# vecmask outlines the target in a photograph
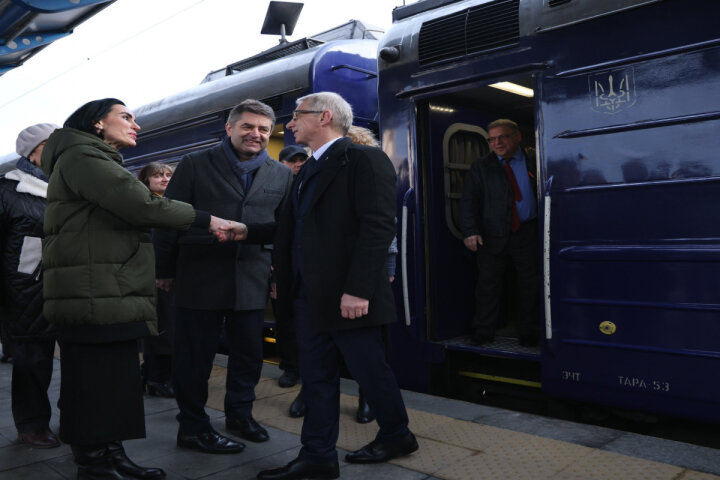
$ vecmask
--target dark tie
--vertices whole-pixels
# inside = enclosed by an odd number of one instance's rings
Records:
[[[518,183],[508,159],[504,159],[504,169],[513,192],[513,200],[511,218],[511,232],[515,232],[519,230],[520,224],[516,202],[521,201],[522,197]]]
[[[302,171],[300,180],[298,184],[297,193],[299,199],[302,191],[302,190],[305,185],[316,171],[318,167],[318,161],[313,157],[315,156],[310,156],[307,161]]]

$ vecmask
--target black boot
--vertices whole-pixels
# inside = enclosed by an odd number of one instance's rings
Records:
[[[101,445],[87,446],[70,445],[78,471],[77,476],[77,480],[133,480],[133,477],[125,476],[116,469],[112,456],[106,444],[99,444]]]
[[[358,408],[356,414],[356,422],[363,424],[372,422],[375,418],[373,413],[363,394],[362,390],[359,390]]]
[[[139,466],[129,459],[125,452],[121,442],[120,441],[108,443],[108,448],[117,471],[136,479],[152,480],[165,478],[166,474],[161,468],[148,468]]]

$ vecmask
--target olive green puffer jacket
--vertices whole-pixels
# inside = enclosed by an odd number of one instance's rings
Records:
[[[122,166],[122,155],[96,136],[71,128],[55,130],[48,140],[42,155],[42,168],[49,178],[44,228],[43,254],[44,272],[44,316],[58,326],[60,335],[76,341],[98,342],[128,340],[156,332],[154,253],[150,232],[151,227],[186,229],[196,222],[209,226],[209,214],[196,211],[189,204],[156,196]]]

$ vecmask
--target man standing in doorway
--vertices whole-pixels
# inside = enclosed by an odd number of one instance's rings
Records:
[[[250,225],[246,242],[219,243],[209,232],[191,229],[186,232],[158,231],[155,238],[158,285],[162,289],[176,288],[176,316],[173,378],[179,410],[178,446],[209,453],[234,453],[242,450],[244,445],[214,431],[204,409],[208,396],[208,381],[224,324],[229,351],[225,402],[226,428],[251,442],[268,441],[268,433],[252,417],[254,390],[260,378],[263,359],[262,332],[269,286],[271,251],[264,243],[271,245],[275,222],[290,191],[292,171],[269,157],[266,148],[276,120],[272,108],[256,100],[245,100],[230,112],[226,126],[227,137],[219,145],[185,156],[178,166],[165,192],[165,197],[184,201],[199,209],[210,210],[223,217]],[[272,227],[254,229],[254,224]]]
[[[346,455],[346,461],[353,463],[379,463],[414,452],[419,446],[409,429],[406,409],[394,375],[386,361],[381,328],[395,319],[394,299],[384,266],[390,244],[395,234],[395,171],[389,159],[379,148],[356,145],[344,137],[353,121],[352,108],[341,96],[330,92],[320,92],[300,98],[292,120],[286,127],[294,133],[296,142],[309,146],[314,152],[298,175],[292,193],[292,200],[283,211],[276,238],[273,263],[277,280],[278,310],[294,319],[299,352],[300,370],[307,408],[301,435],[302,447],[297,458],[285,466],[260,472],[258,479],[338,478],[339,474],[336,445],[338,435],[340,355],[366,395],[380,428],[375,440],[361,449]]]
[[[477,344],[492,343],[498,323],[506,269],[510,263],[515,267],[517,290],[514,294],[518,304],[518,340],[521,346],[532,347],[538,343],[539,299],[540,286],[536,186],[536,168],[534,155],[520,147],[522,137],[517,124],[511,120],[500,119],[488,124],[488,139],[492,152],[486,156],[474,162],[465,178],[464,188],[460,206],[460,220],[465,246],[475,253],[479,272],[476,294],[475,330],[473,340]]]

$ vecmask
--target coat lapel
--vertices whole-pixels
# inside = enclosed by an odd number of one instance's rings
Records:
[[[222,145],[217,145],[217,155],[210,155],[209,158],[213,166],[218,172],[222,180],[231,185],[241,198],[245,198],[246,194],[239,180],[233,171],[223,150]]]
[[[340,170],[347,162],[345,152],[347,144],[350,143],[350,139],[340,139],[333,144],[329,150],[323,155],[324,160],[322,165],[316,174],[314,189],[310,203],[308,207],[308,211],[312,209],[317,201],[333,180]]]

